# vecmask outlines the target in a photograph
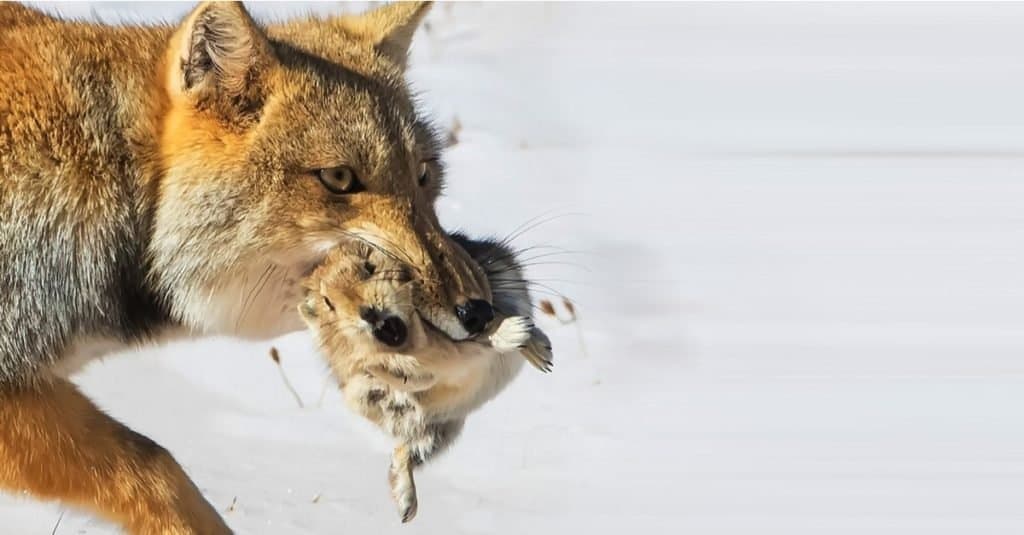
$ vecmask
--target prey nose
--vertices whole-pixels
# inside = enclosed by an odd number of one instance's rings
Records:
[[[463,327],[472,335],[482,332],[494,317],[494,312],[491,304],[486,301],[477,299],[471,299],[464,304],[456,306],[456,314]]]
[[[404,322],[400,318],[393,316],[386,318],[373,328],[373,334],[378,340],[391,347],[398,347],[405,343],[407,336],[407,328]]]
[[[394,316],[386,316],[381,312],[375,309],[367,307],[360,307],[360,317],[372,325],[372,333],[375,338],[387,345],[393,347],[397,347],[404,344],[408,336],[408,329],[405,323],[401,318]]]

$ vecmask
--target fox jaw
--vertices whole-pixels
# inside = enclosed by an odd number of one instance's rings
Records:
[[[402,74],[412,34],[430,6],[422,3],[391,4],[361,15],[303,20],[265,27],[255,23],[239,2],[199,4],[174,34],[161,67],[166,91],[158,156],[163,171],[157,187],[151,253],[154,281],[166,297],[171,314],[195,331],[255,338],[272,337],[304,327],[295,307],[301,299],[301,281],[336,245],[356,239],[402,259],[418,279],[415,305],[429,322],[457,341],[471,335],[456,312],[468,302],[491,301],[490,290],[482,270],[442,231],[433,206],[442,186],[438,136],[418,115]]]

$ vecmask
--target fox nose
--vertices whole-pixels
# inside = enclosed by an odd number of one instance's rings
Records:
[[[464,304],[456,306],[456,314],[463,327],[472,335],[482,332],[494,317],[494,312],[491,304],[486,301],[478,299],[471,299]]]

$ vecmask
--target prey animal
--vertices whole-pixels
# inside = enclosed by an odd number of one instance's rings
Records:
[[[466,416],[498,393],[518,372],[524,359],[543,372],[552,370],[552,353],[549,338],[529,319],[530,298],[525,285],[492,284],[495,316],[487,323],[488,327],[469,339],[456,342],[421,318],[414,305],[418,288],[414,274],[397,256],[363,242],[336,248],[305,282],[306,295],[299,308],[341,386],[346,404],[397,440],[389,470],[389,485],[403,523],[413,519],[419,507],[412,470],[446,449],[462,430]],[[455,239],[477,252],[477,261],[513,260],[513,254],[498,243],[477,242],[457,235]],[[507,268],[487,273],[508,273]]]

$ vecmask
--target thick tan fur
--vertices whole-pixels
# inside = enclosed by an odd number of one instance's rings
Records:
[[[96,511],[109,520],[125,526],[131,533],[178,535],[198,533],[213,535],[231,532],[168,452],[147,438],[132,431],[100,411],[70,383],[60,378],[0,393],[0,480],[0,487],[24,490],[38,497],[54,499]]]
[[[492,294],[482,270],[441,229],[433,207],[442,185],[438,137],[417,114],[402,75],[410,39],[429,7],[422,3],[390,4],[366,14],[261,25],[237,2],[200,3],[178,26],[112,26],[61,20],[17,4],[0,3],[0,319],[0,488],[83,505],[137,533],[216,533],[228,531],[168,454],[96,410],[63,376],[75,364],[119,348],[177,336],[228,335],[264,339],[302,328],[295,308],[301,297],[301,281],[337,244],[358,239],[399,253],[417,284],[411,301],[427,322],[455,340],[469,337],[453,310],[469,299],[489,300]],[[349,196],[327,189],[318,170],[342,167],[356,173],[362,190]]]

